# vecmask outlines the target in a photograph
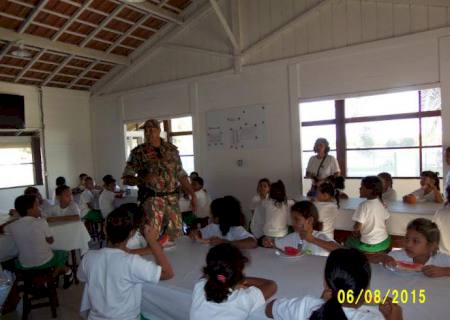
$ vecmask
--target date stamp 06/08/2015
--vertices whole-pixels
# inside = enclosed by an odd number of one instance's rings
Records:
[[[339,290],[337,297],[339,303],[357,304],[361,303],[366,304],[383,304],[391,298],[391,303],[398,304],[404,304],[408,303],[417,304],[424,304],[426,301],[426,289],[415,289],[411,290],[403,289],[391,289],[383,290],[377,289],[373,290],[367,289],[359,292],[355,292],[352,290]]]

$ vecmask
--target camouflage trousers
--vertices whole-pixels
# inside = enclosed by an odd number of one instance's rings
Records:
[[[166,227],[166,233],[172,241],[182,236],[182,220],[178,200],[178,195],[168,195],[170,196],[158,197],[148,197],[144,202],[142,206],[145,214],[152,224],[157,228],[160,234]]]

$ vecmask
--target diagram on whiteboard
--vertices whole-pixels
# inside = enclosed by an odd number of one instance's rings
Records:
[[[241,149],[258,148],[266,146],[267,142],[266,123],[266,106],[253,106],[229,108],[224,110],[210,111],[206,113],[207,139],[208,149],[212,150],[229,149]]]

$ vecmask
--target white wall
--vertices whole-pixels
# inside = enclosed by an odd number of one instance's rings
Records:
[[[44,117],[46,154],[50,194],[52,194],[55,178],[60,175],[65,176],[69,185],[76,185],[78,181],[77,177],[81,170],[93,174],[93,164],[91,136],[91,127],[89,107],[89,93],[80,91],[51,88],[44,88],[42,97]],[[27,129],[42,130],[42,125],[39,98],[40,93],[38,87],[0,82],[0,92],[4,93],[24,95],[25,99],[25,120]],[[23,188],[0,189],[0,212],[6,212],[13,206],[14,198],[23,193]],[[45,197],[45,186],[38,186],[41,192]]]
[[[95,159],[98,178],[107,172],[104,167],[119,176],[124,165],[123,147],[119,143],[123,137],[123,121],[131,118],[168,117],[189,112],[194,116],[194,140],[198,172],[205,178],[207,190],[215,197],[230,194],[236,195],[246,208],[259,178],[266,176],[272,180],[281,179],[286,183],[290,196],[297,196],[300,192],[300,178],[301,166],[299,154],[300,146],[298,108],[298,101],[326,97],[339,97],[363,93],[426,85],[437,85],[442,81],[442,94],[444,143],[450,143],[449,131],[450,115],[450,71],[449,64],[450,30],[445,29],[436,31],[366,44],[243,68],[241,74],[220,73],[128,91],[108,96],[94,97],[91,102],[94,118],[94,146],[98,153]],[[229,151],[207,151],[205,139],[205,111],[253,104],[264,104],[268,106],[268,147],[264,149]],[[401,189],[398,194],[415,189],[419,182],[412,180],[394,181]],[[357,195],[358,181],[348,181],[350,195]],[[236,164],[237,159],[244,159],[244,166],[239,168]],[[109,114],[104,118],[98,118],[103,114]],[[109,130],[110,135],[105,134],[104,130]],[[113,115],[122,112],[122,116]]]

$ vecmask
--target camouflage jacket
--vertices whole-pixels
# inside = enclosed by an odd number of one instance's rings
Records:
[[[149,143],[144,143],[138,146],[131,151],[124,171],[123,176],[136,176],[145,180],[146,182],[145,186],[157,192],[172,192],[176,190],[180,178],[187,175],[183,168],[177,147],[170,143],[163,140],[161,142],[160,148],[155,148]]]

